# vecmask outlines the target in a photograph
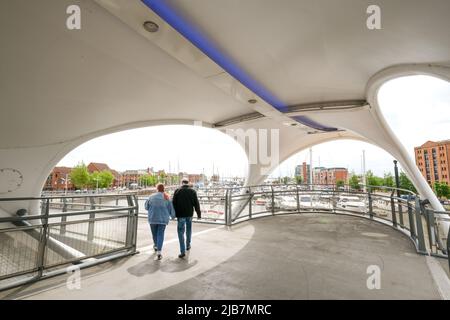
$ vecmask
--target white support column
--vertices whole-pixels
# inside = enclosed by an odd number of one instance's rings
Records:
[[[50,172],[60,159],[59,153],[64,149],[65,145],[58,144],[48,146],[11,149],[0,149],[0,198],[7,198],[32,197],[39,197],[43,186]],[[38,201],[7,201],[5,202],[0,202],[0,215],[6,216],[15,214],[19,209],[25,209],[30,213],[38,214]]]

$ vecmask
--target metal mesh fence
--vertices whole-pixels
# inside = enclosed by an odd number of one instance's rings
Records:
[[[31,198],[32,201],[41,202],[39,212],[32,216],[22,217],[0,218],[0,290],[3,283],[26,276],[39,278],[48,270],[53,270],[74,262],[80,263],[89,258],[107,257],[122,250],[134,252],[136,247],[137,217],[139,210],[147,198],[127,195],[113,195],[111,196],[78,196],[57,198]],[[404,198],[395,196],[394,189],[367,192],[327,186],[296,185],[278,186],[256,186],[228,189],[206,189],[197,191],[202,211],[203,222],[224,224],[230,226],[253,218],[279,214],[312,212],[344,213],[382,221],[409,235],[414,242],[418,252],[441,255],[449,253],[446,244],[448,237],[440,226],[445,223],[450,223],[449,213],[429,210],[424,207],[418,196]],[[19,201],[24,199],[12,200],[7,201]]]
[[[35,232],[38,236],[42,232],[42,228],[38,227],[24,230],[13,230],[0,232],[0,279],[2,279],[13,275],[17,275],[28,272],[34,272],[37,268],[37,257],[39,245],[39,240],[29,234]]]
[[[89,258],[100,258],[104,260],[116,252],[135,253],[136,243],[138,205],[135,196],[122,196],[122,203],[119,207],[110,204],[100,205],[101,201],[93,196],[85,196],[90,207],[83,206],[82,210],[70,210],[69,206],[55,207],[55,203],[66,203],[73,199],[69,197],[62,199],[46,198],[41,199],[40,213],[21,217],[0,218],[0,289],[10,287],[17,283],[38,279],[46,275],[48,270],[59,271],[54,267],[75,263],[80,263]],[[33,201],[37,201],[37,198],[29,198]],[[23,201],[22,198],[15,201]],[[102,196],[104,200],[108,197]]]

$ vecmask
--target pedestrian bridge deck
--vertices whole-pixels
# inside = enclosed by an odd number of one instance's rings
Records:
[[[195,224],[192,250],[185,260],[177,259],[178,245],[175,222],[171,222],[167,230],[162,261],[155,261],[146,219],[140,219],[138,239],[139,254],[123,259],[109,262],[81,271],[81,289],[68,289],[66,285],[68,275],[63,275],[0,293],[1,299],[440,299],[446,296],[442,291],[448,284],[448,278],[435,277],[428,259],[436,259],[418,255],[409,239],[388,226],[356,217],[327,214],[297,214],[256,219],[234,226],[229,230],[223,226]],[[367,289],[367,268],[371,265],[379,266],[381,273],[381,288],[372,290]],[[435,263],[443,274],[445,264]]]

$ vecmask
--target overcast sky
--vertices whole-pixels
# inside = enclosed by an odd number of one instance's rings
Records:
[[[101,137],[88,142],[70,152],[58,165],[63,166],[73,166],[80,162],[104,162],[114,169],[121,171],[128,169],[140,169],[152,167],[156,170],[161,169],[194,173],[204,172],[209,176],[213,169],[222,176],[244,176],[247,168],[245,155],[241,148],[232,138],[212,129],[189,126],[159,126],[125,131]],[[414,147],[422,144],[428,140],[441,140],[450,139],[450,83],[434,78],[423,76],[415,76],[391,80],[380,89],[380,105],[387,120],[412,157],[414,156]],[[369,144],[350,140],[342,140],[323,144],[313,147],[313,166],[333,167],[338,166],[360,173],[362,168],[361,161],[362,149],[366,154],[366,168],[381,176],[386,172],[392,171],[392,157],[383,150]],[[304,161],[309,162],[309,151],[303,151],[293,156],[280,165],[271,176],[293,175],[295,165]]]

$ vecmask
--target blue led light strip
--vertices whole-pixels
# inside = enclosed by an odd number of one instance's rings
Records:
[[[272,106],[282,112],[287,111],[287,106],[273,94],[249,75],[234,62],[231,58],[224,54],[204,35],[194,26],[188,22],[180,15],[164,0],[142,0],[142,2],[182,35],[212,60],[232,76],[246,87]],[[301,123],[319,130],[332,131],[337,129],[323,126],[312,120],[304,116],[291,117]]]

